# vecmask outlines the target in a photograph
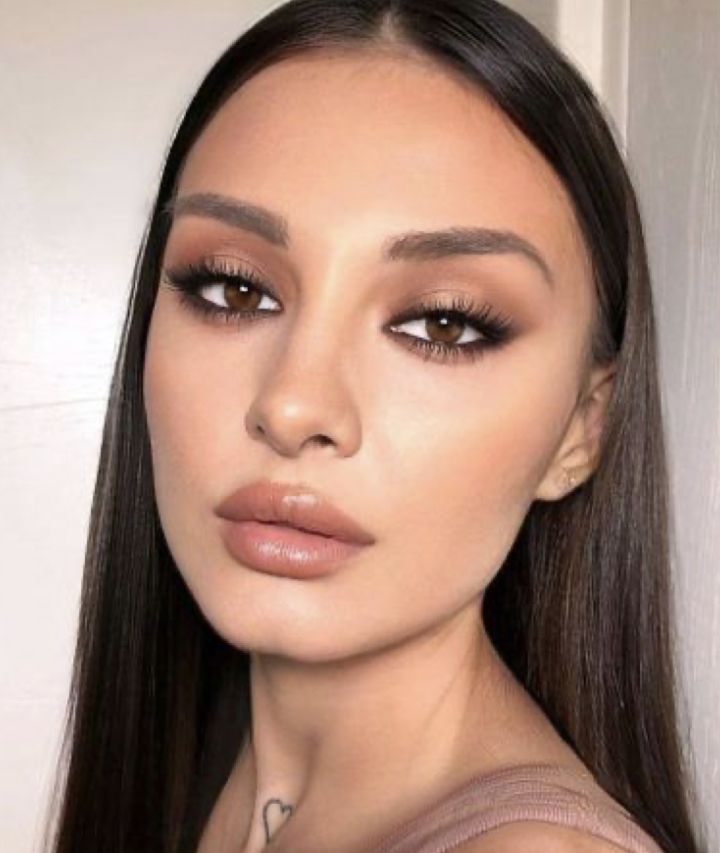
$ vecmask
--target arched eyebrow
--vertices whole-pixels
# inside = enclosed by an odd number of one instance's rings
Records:
[[[553,288],[554,278],[549,266],[540,252],[533,244],[513,231],[476,227],[452,227],[436,231],[415,231],[389,236],[382,244],[381,258],[385,261],[405,261],[432,260],[467,254],[518,254],[531,261],[540,271],[545,282]],[[193,215],[215,219],[233,227],[254,233],[278,248],[288,249],[290,245],[289,226],[285,217],[260,205],[232,197],[214,193],[195,193],[171,199],[163,208],[163,212],[170,217]]]

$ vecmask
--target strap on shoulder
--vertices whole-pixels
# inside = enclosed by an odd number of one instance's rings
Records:
[[[591,776],[558,765],[536,764],[510,767],[472,778],[421,814],[403,824],[387,835],[373,848],[372,853],[444,853],[475,837],[506,824],[519,821],[543,821],[586,832],[614,844],[628,853],[663,853],[659,847],[617,802],[608,795],[600,795]]]

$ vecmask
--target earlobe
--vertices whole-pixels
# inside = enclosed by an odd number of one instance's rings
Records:
[[[586,388],[577,405],[559,448],[538,487],[534,498],[548,501],[559,500],[592,476],[598,464],[599,450],[608,406],[612,391],[616,367],[614,363],[592,369],[586,384]]]

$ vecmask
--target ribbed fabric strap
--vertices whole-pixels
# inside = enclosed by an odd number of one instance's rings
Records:
[[[635,823],[621,806],[610,799],[601,799],[593,788],[590,777],[559,766],[546,764],[507,768],[472,779],[420,815],[397,828],[372,849],[372,853],[444,853],[475,837],[506,824],[519,821],[542,821],[582,831],[614,844],[628,853],[662,853],[661,848]]]

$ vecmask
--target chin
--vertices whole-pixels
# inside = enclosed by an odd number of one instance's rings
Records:
[[[337,620],[333,621],[315,616],[310,619],[294,618],[278,613],[272,615],[255,613],[247,618],[236,612],[228,613],[226,608],[221,612],[205,616],[216,632],[227,642],[234,647],[251,654],[260,654],[283,658],[301,664],[315,665],[341,663],[378,653],[405,639],[391,634],[392,629],[389,624],[387,634],[371,633],[360,624],[352,626],[336,608]]]
[[[215,583],[210,582],[210,574],[205,572],[201,582],[193,584],[193,577],[185,579],[191,594],[208,625],[229,644],[244,652],[279,656],[307,663],[323,663],[341,659],[358,653],[361,640],[342,615],[342,609],[334,607],[337,621],[327,619],[328,605],[321,606],[315,594],[313,601],[304,596],[299,597],[296,582],[289,588],[287,579],[263,577],[265,588],[259,592],[255,583],[226,583],[216,576]]]

